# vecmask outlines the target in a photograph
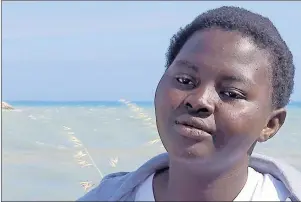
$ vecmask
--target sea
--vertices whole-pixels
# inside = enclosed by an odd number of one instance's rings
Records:
[[[120,171],[131,171],[136,169],[150,158],[165,151],[158,137],[155,124],[154,106],[152,102],[131,102],[124,100],[113,102],[53,102],[23,101],[7,102],[16,108],[14,111],[2,110],[2,200],[25,201],[61,201],[65,200],[74,201],[98,184],[102,177],[107,174]],[[274,138],[265,143],[258,144],[254,151],[278,158],[291,164],[301,171],[301,149],[300,145],[301,137],[301,103],[293,103],[288,106],[288,116],[285,124]]]

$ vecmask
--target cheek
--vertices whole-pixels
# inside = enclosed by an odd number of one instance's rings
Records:
[[[218,128],[221,126],[220,128],[222,128],[227,129],[222,133],[228,133],[224,135],[231,136],[247,136],[252,140],[256,140],[260,134],[260,133],[264,126],[265,116],[261,112],[263,111],[259,109],[259,108],[255,106],[245,105],[240,107],[236,105],[234,110],[234,107],[224,108],[220,113],[226,116],[221,116],[220,119],[216,120]]]
[[[159,83],[157,87],[155,98],[156,108],[160,109],[160,111],[165,111],[168,109],[172,110],[176,108],[182,103],[186,96],[184,92],[174,87],[173,84],[172,80],[168,75],[164,75],[166,76],[163,76]]]

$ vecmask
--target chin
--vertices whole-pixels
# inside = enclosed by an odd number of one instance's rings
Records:
[[[182,149],[179,148],[181,147],[175,148],[177,150],[171,153],[174,153],[170,156],[174,156],[172,157],[176,158],[190,160],[203,160],[210,159],[214,153],[214,147],[213,147],[209,145],[203,143],[205,142],[201,142],[196,144],[195,144]]]

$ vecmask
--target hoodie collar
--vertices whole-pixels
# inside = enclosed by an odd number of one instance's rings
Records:
[[[253,153],[249,161],[249,166],[259,172],[263,173],[268,173],[272,175],[283,182],[285,186],[289,191],[291,195],[290,197],[292,201],[300,201],[301,197],[301,184],[300,182],[301,178],[301,174],[296,169],[289,165],[278,160],[258,154]],[[115,193],[120,193],[114,196],[109,200],[117,201],[132,194],[134,198],[133,191],[141,184],[152,174],[160,170],[169,166],[169,158],[168,153],[163,153],[154,157],[148,161],[135,171],[127,174],[130,175],[124,182]]]

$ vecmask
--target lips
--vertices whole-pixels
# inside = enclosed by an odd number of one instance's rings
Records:
[[[212,138],[212,130],[210,130],[210,128],[202,119],[195,117],[194,117],[187,115],[183,115],[176,119],[175,124],[174,126],[176,131],[181,135],[185,137],[197,140],[199,140],[199,141],[209,137]]]

